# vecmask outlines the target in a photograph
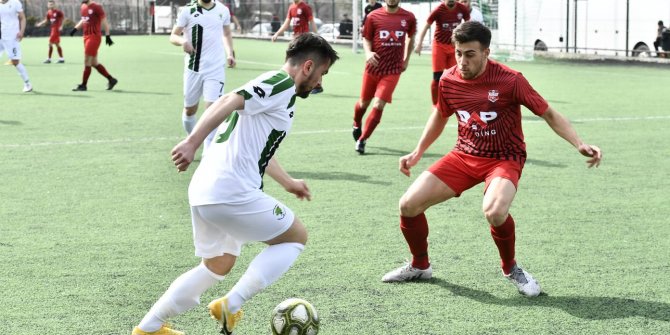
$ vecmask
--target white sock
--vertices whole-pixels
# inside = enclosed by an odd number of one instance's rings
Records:
[[[204,156],[204,154],[212,143],[215,137],[217,129],[214,129],[213,131],[209,133],[204,142],[203,154]]]
[[[182,115],[183,126],[188,135],[189,134],[190,134],[195,126],[197,121],[195,114],[189,116],[184,113]]]
[[[208,289],[225,278],[212,272],[202,263],[200,265],[183,274],[174,281],[169,288],[145,316],[138,327],[145,332],[153,332],[159,329],[168,319],[184,312],[196,306],[200,303],[200,296]]]
[[[28,73],[27,72],[24,65],[21,63],[19,63],[16,67],[17,70],[25,83],[28,83],[29,81]]]
[[[279,279],[291,266],[304,249],[304,245],[299,243],[283,243],[269,246],[256,256],[247,269],[245,273],[227,295],[230,311],[235,314],[242,306],[244,302],[250,299],[264,289]]]

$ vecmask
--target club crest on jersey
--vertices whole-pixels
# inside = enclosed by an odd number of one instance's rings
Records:
[[[463,19],[463,15],[462,13],[458,13],[457,15],[458,21],[462,20]]]
[[[496,90],[489,90],[488,95],[488,100],[493,103],[495,103],[499,98],[499,92]]]
[[[93,10],[92,9],[88,9],[89,16],[91,14],[93,14]]]
[[[297,11],[297,15],[301,15],[302,13],[302,9],[298,9]]]
[[[400,22],[402,27],[406,27],[407,25],[407,21],[404,19],[403,18]]]

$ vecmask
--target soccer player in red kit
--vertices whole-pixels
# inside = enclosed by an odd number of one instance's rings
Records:
[[[47,1],[48,10],[44,20],[35,25],[36,27],[40,27],[50,22],[50,35],[49,42],[48,57],[43,63],[47,64],[51,63],[51,59],[53,51],[53,46],[56,46],[59,57],[58,63],[64,63],[63,53],[60,44],[60,32],[62,28],[62,24],[64,19],[64,14],[56,6],[55,1],[51,0]]]
[[[109,24],[102,6],[90,0],[82,0],[81,11],[81,19],[70,33],[70,37],[74,35],[78,29],[83,28],[83,33],[85,50],[85,66],[82,81],[73,91],[86,91],[89,77],[91,73],[91,67],[95,67],[96,70],[108,80],[107,90],[111,90],[119,81],[110,75],[102,64],[98,63],[97,53],[101,42],[101,27],[104,27],[106,36],[105,43],[109,46],[114,45],[110,35],[110,31]]]
[[[424,212],[432,206],[458,196],[466,190],[485,181],[485,190],[483,198],[483,212],[490,226],[490,231],[500,255],[503,275],[525,296],[538,296],[541,292],[540,285],[532,276],[517,265],[515,258],[515,223],[508,211],[515,196],[526,157],[525,143],[521,125],[521,104],[546,121],[553,131],[572,145],[583,155],[589,157],[587,161],[589,167],[598,166],[602,157],[601,150],[596,146],[584,143],[566,118],[554,109],[535,91],[522,74],[489,59],[491,31],[478,21],[468,21],[454,29],[452,40],[455,45],[457,66],[445,71],[440,80],[438,105],[429,119],[416,148],[411,153],[400,158],[399,167],[401,172],[409,177],[411,168],[417,164],[428,147],[440,136],[451,114],[458,119],[458,139],[454,149],[431,166],[416,179],[399,201],[400,213],[400,227],[413,257],[411,262],[383,276],[382,282],[397,282],[432,278],[432,269],[428,256],[428,225]]]
[[[367,16],[363,32],[363,42],[366,58],[366,64],[362,84],[361,95],[354,108],[353,137],[356,142],[355,149],[359,154],[364,154],[366,142],[380,122],[385,105],[392,102],[392,95],[402,73],[407,68],[413,47],[416,30],[416,19],[412,13],[399,7],[400,0],[385,0],[386,7],[374,10]],[[371,113],[367,118],[363,128],[363,118],[373,98],[376,98]]]
[[[314,33],[317,33],[317,27],[313,16],[311,7],[302,0],[293,0],[293,4],[289,6],[286,18],[284,22],[277,32],[271,38],[273,42],[287,30],[291,26],[293,31],[294,37],[310,31],[310,24]]]
[[[443,71],[456,65],[456,60],[454,54],[454,47],[451,41],[452,31],[460,24],[464,21],[470,21],[470,11],[466,5],[460,3],[455,0],[446,0],[433,10],[428,18],[426,23],[420,33],[417,45],[414,51],[420,55],[422,48],[422,42],[427,31],[434,22],[436,26],[432,47],[432,60],[433,78],[431,82],[431,96],[433,105],[437,105],[438,89],[438,83]]]

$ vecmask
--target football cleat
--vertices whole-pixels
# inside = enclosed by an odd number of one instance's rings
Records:
[[[354,141],[358,141],[358,140],[362,134],[362,131],[360,127],[357,127],[353,126],[352,134],[354,139]]]
[[[77,85],[77,87],[72,89],[72,91],[87,91],[87,86],[82,84],[78,84],[80,85]]]
[[[108,82],[108,86],[107,90],[112,90],[114,87],[118,82],[119,81],[115,78],[111,77]]]
[[[33,90],[33,89],[32,85],[28,82],[27,81],[24,85],[23,92],[28,93],[28,92],[32,92]]]
[[[363,155],[365,152],[366,141],[364,140],[358,140],[356,141],[355,150],[361,155]]]
[[[64,59],[60,59],[56,62],[60,64],[65,63],[65,60]]]
[[[420,269],[413,267],[408,263],[403,266],[396,269],[386,274],[382,278],[382,282],[399,282],[419,280],[427,280],[432,278],[432,266],[430,266],[426,269]]]
[[[538,296],[541,292],[541,288],[538,282],[527,272],[516,265],[512,268],[511,273],[503,276],[509,279],[512,284],[515,285],[521,295],[532,297]]]
[[[216,299],[209,303],[208,306],[209,311],[212,318],[217,321],[222,328],[221,330],[221,334],[228,335],[232,335],[235,328],[241,319],[243,315],[242,309],[235,313],[230,312],[228,308],[228,301],[227,297],[221,297],[223,298]]]
[[[43,61],[44,64],[48,64],[52,63],[51,59],[45,59],[47,60]]]
[[[164,324],[161,328],[156,331],[152,332],[146,332],[142,330],[138,327],[135,327],[132,332],[131,335],[184,335],[184,332],[177,331],[172,329],[165,325]]]

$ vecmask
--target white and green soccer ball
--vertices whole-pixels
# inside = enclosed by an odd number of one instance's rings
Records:
[[[272,314],[271,325],[272,335],[317,335],[319,328],[319,320],[316,309],[308,302],[302,299],[296,298],[290,298],[280,303],[274,310]]]

